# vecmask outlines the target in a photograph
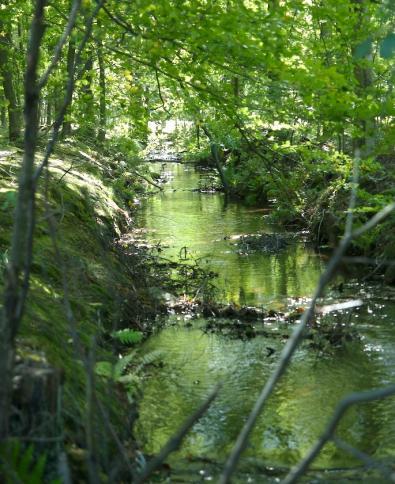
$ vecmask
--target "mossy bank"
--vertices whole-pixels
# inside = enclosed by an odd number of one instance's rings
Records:
[[[133,227],[133,205],[137,195],[144,187],[129,171],[127,162],[121,164],[99,154],[94,149],[71,142],[60,144],[40,185],[37,196],[37,211],[34,244],[34,256],[27,307],[18,341],[18,367],[25,371],[27,367],[41,366],[56,369],[61,376],[60,386],[52,391],[61,394],[61,401],[54,412],[50,439],[48,440],[48,422],[43,426],[39,418],[27,424],[17,416],[24,412],[14,404],[13,435],[28,432],[27,444],[33,444],[33,453],[47,455],[45,474],[59,477],[58,455],[67,456],[68,467],[75,473],[83,472],[90,438],[95,446],[94,453],[101,463],[99,467],[104,472],[122,473],[125,466],[113,460],[115,455],[120,456],[117,438],[130,453],[129,457],[133,463],[134,453],[132,426],[135,410],[133,404],[133,385],[128,382],[128,393],[125,388],[126,382],[111,383],[104,372],[93,371],[89,378],[89,365],[104,368],[119,360],[119,353],[125,354],[125,347],[119,349],[126,338],[117,338],[123,328],[130,328],[128,343],[133,344],[151,330],[156,316],[162,309],[149,290],[151,277],[140,259],[120,240],[123,234],[131,232]],[[16,197],[18,169],[22,153],[17,148],[3,144],[0,151],[0,262],[2,271],[6,268]],[[26,450],[18,444],[9,468],[4,470],[6,477],[14,473],[23,481],[24,476],[18,473]],[[34,461],[33,456],[27,468],[30,473]],[[3,455],[1,465],[7,459]],[[134,365],[130,357],[128,363]]]

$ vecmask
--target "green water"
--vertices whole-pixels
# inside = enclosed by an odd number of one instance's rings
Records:
[[[165,173],[169,180],[164,191],[145,202],[140,217],[140,225],[147,230],[148,239],[163,244],[167,257],[179,258],[182,247],[187,247],[187,256],[202,258],[203,267],[207,260],[210,268],[220,274],[217,284],[221,290],[220,298],[224,301],[257,306],[283,305],[287,303],[287,298],[303,297],[311,294],[324,264],[312,250],[307,250],[301,245],[292,244],[285,250],[274,256],[268,256],[261,253],[253,253],[249,256],[238,254],[235,245],[236,240],[231,237],[260,232],[272,232],[276,229],[265,222],[267,210],[248,208],[236,203],[227,204],[223,194],[215,193],[199,193],[192,190],[198,186],[200,177],[205,175],[195,172],[193,166],[174,164],[166,164]]]
[[[224,462],[261,388],[276,364],[287,334],[293,329],[281,323],[265,324],[274,337],[259,337],[244,341],[202,332],[203,320],[192,321],[176,315],[169,315],[169,326],[145,342],[143,353],[159,352],[160,367],[152,370],[144,385],[137,431],[145,452],[157,453],[187,416],[191,414],[217,382],[224,382],[220,395],[206,414],[194,427],[180,451],[171,458],[172,464],[199,459]],[[281,309],[306,304],[326,263],[303,243],[295,243],[276,254],[261,252],[248,255],[237,253],[232,239],[235,235],[276,231],[275,227],[267,224],[265,210],[255,210],[236,203],[226,204],[223,194],[194,192],[201,176],[193,167],[170,163],[163,167],[168,180],[163,191],[145,201],[141,210],[139,223],[146,231],[146,240],[163,244],[166,257],[178,259],[182,247],[187,247],[187,256],[199,258],[211,269],[218,273],[218,296],[222,301]],[[395,380],[395,307],[393,290],[365,284],[361,279],[345,280],[345,294],[339,295],[334,289],[328,292],[329,302],[344,297],[361,297],[366,304],[351,317],[351,322],[362,338],[331,355],[323,355],[305,345],[298,350],[288,371],[282,379],[259,420],[243,458],[250,467],[251,460],[276,467],[289,467],[301,458],[320,434],[339,399],[351,392],[382,386]],[[395,454],[395,411],[394,398],[354,408],[347,413],[339,428],[338,434],[349,443],[377,458],[392,458]],[[353,458],[329,443],[314,464],[316,468],[341,468],[359,465]],[[250,482],[262,482],[255,475]]]

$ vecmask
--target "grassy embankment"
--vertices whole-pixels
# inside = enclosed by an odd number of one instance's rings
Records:
[[[83,463],[87,448],[87,419],[92,418],[95,422],[93,429],[96,452],[101,461],[100,469],[113,467],[112,454],[120,455],[97,406],[92,417],[87,415],[87,374],[86,365],[90,348],[94,345],[96,362],[112,362],[117,361],[120,341],[110,335],[124,328],[133,328],[131,342],[140,340],[143,331],[151,325],[159,308],[150,291],[150,277],[138,256],[132,255],[127,243],[118,243],[122,235],[132,230],[132,204],[137,192],[145,189],[128,171],[128,166],[119,169],[119,164],[87,147],[73,142],[59,146],[51,162],[47,184],[44,176],[39,188],[37,204],[37,223],[34,240],[34,260],[26,312],[18,339],[18,355],[23,365],[42,364],[59,369],[64,376],[60,417],[61,446],[71,458],[72,469],[80,458]],[[12,226],[12,215],[16,197],[18,168],[22,154],[17,148],[8,146],[3,142],[0,151],[0,266],[4,269],[7,258]],[[100,401],[121,440],[132,449],[133,441],[128,419],[134,412],[121,385],[110,384],[106,378],[95,377],[95,399]],[[42,428],[26,428],[35,443],[35,437],[46,440]],[[54,461],[53,450],[48,451],[48,445],[34,444],[49,454],[50,461]],[[78,338],[71,338],[75,328]]]

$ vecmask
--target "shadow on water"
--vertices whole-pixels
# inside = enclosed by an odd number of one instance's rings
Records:
[[[265,326],[274,338],[261,336],[245,341],[202,332],[203,319],[194,321],[192,326],[180,316],[172,315],[166,329],[149,339],[143,348],[145,355],[159,350],[161,363],[144,385],[137,431],[147,453],[156,453],[217,382],[222,381],[224,385],[217,400],[188,436],[181,450],[170,459],[175,464],[183,459],[204,458],[214,462],[224,462],[263,384],[274,367],[285,340],[280,336],[291,329],[275,323]],[[189,253],[206,261],[207,266],[218,273],[221,301],[283,309],[299,298],[309,298],[324,266],[322,260],[302,243],[292,243],[277,253],[256,252],[246,255],[236,251],[232,241],[236,235],[276,231],[266,223],[265,211],[255,210],[233,202],[226,204],[221,193],[203,194],[191,190],[198,185],[200,174],[190,166],[167,164],[169,181],[164,191],[147,200],[141,210],[139,226],[146,228],[148,241],[161,242],[166,248],[166,257],[177,259],[181,248],[186,246]],[[281,381],[259,420],[244,456],[244,462],[255,459],[273,466],[288,467],[300,459],[320,434],[339,399],[351,392],[381,386],[395,380],[395,304],[389,300],[381,301],[377,289],[352,281],[346,284],[350,295],[360,295],[366,303],[350,320],[362,338],[329,355],[323,355],[304,344],[297,352],[291,366]],[[395,453],[395,413],[394,398],[353,408],[342,419],[338,434],[346,441],[374,457],[391,458]],[[314,464],[318,468],[339,468],[355,466],[361,464],[329,443]]]

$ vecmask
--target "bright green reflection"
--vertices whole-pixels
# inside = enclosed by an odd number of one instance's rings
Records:
[[[256,338],[248,341],[232,340],[216,335],[208,335],[199,329],[199,321],[195,322],[193,328],[186,328],[181,320],[180,326],[167,328],[149,340],[143,349],[144,353],[160,350],[164,367],[146,381],[138,426],[138,434],[144,437],[145,450],[149,453],[158,452],[182,421],[188,417],[218,381],[225,382],[219,398],[208,412],[194,428],[179,453],[172,458],[196,456],[222,461],[228,454],[264,382],[274,367],[284,342],[279,338]],[[380,325],[371,330],[371,325],[376,322],[365,313],[365,321],[361,327],[364,339],[337,353],[335,357],[320,358],[311,349],[301,348],[258,422],[245,456],[261,459],[273,466],[291,465],[302,457],[322,431],[337,402],[348,393],[381,386],[395,379],[395,358],[391,349],[395,344],[395,329],[392,322],[391,336],[380,331]],[[386,457],[395,455],[395,408],[393,398],[385,401],[354,408],[347,413],[339,428],[338,435],[363,451],[378,457]],[[339,451],[332,445],[327,445],[315,463],[315,467],[332,468],[351,466],[358,464],[351,457]],[[287,331],[274,326],[267,326],[274,333]],[[267,356],[267,345],[275,349],[274,355]],[[395,316],[395,309],[392,305],[392,315]],[[383,357],[388,350],[388,359]]]
[[[177,327],[170,327],[149,339],[142,350],[145,354],[159,350],[164,365],[148,378],[144,387],[137,430],[147,453],[156,453],[180,425],[194,410],[218,381],[224,381],[219,399],[193,429],[179,453],[171,458],[198,456],[222,461],[226,458],[263,384],[274,367],[284,342],[281,337],[257,338],[248,341],[232,340],[216,335],[208,335],[199,329],[199,320],[188,329],[180,319]],[[261,213],[233,203],[226,208],[221,194],[200,194],[186,190],[197,186],[199,174],[181,165],[172,165],[171,169],[176,176],[164,192],[147,201],[142,212],[141,226],[148,228],[148,238],[168,245],[166,256],[177,257],[181,247],[186,246],[198,255],[207,255],[208,265],[217,271],[226,300],[255,305],[283,305],[287,298],[310,296],[322,267],[319,259],[301,245],[291,246],[279,255],[255,254],[247,257],[235,254],[224,236],[268,230]],[[386,300],[385,305],[380,302],[381,293],[373,297],[374,288],[356,284],[348,289],[352,295],[359,294],[367,303],[353,320],[363,338],[331,357],[319,357],[313,350],[303,347],[296,354],[292,364],[268,404],[256,427],[245,456],[260,459],[274,466],[288,466],[300,459],[320,434],[339,399],[350,392],[384,385],[395,380],[395,304]],[[353,409],[344,418],[339,428],[339,435],[349,443],[374,456],[392,458],[395,454],[395,411],[394,398]],[[316,462],[316,467],[333,468],[356,465],[356,461],[331,445],[327,445]],[[267,325],[268,330],[281,335],[290,329]],[[276,351],[268,357],[268,345]]]
[[[275,305],[289,297],[311,295],[322,268],[322,263],[316,255],[301,245],[294,244],[275,255],[256,253],[247,256],[238,254],[231,242],[230,238],[236,235],[263,232],[272,232],[274,228],[267,225],[264,217],[265,211],[249,208],[236,203],[226,204],[223,194],[203,194],[191,191],[198,186],[200,176],[193,167],[177,164],[166,164],[166,170],[171,178],[164,191],[146,201],[141,212],[139,225],[146,229],[148,239],[167,245],[166,256],[178,258],[182,247],[187,247],[189,254],[206,258],[211,269],[220,274],[216,284],[221,289],[223,301],[258,306]]]

